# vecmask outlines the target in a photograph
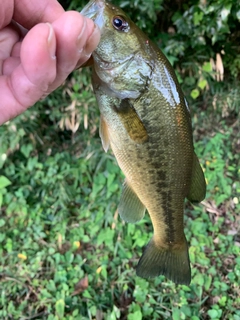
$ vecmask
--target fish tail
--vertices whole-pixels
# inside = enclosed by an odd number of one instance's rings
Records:
[[[191,273],[189,257],[188,252],[188,244],[184,235],[184,240],[182,244],[169,247],[162,245],[153,237],[148,244],[145,249],[142,256],[139,261],[137,268],[137,275],[143,278],[152,278],[161,275],[165,276],[177,284],[182,284],[189,285],[191,281]]]

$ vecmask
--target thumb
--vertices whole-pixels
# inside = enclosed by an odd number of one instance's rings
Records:
[[[22,43],[20,55],[20,65],[16,67],[9,76],[2,76],[0,80],[0,90],[2,94],[0,105],[0,124],[16,116],[38,101],[41,97],[45,95],[48,90],[49,85],[53,82],[56,76],[56,59],[55,55],[56,47],[56,41],[52,26],[48,24],[42,23],[37,25],[28,32]]]

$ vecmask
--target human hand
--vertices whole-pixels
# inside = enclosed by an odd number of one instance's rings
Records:
[[[21,113],[61,85],[62,83],[73,70],[86,62],[97,45],[100,39],[100,32],[91,20],[73,11],[65,12],[57,0],[2,0],[0,8],[0,125]]]

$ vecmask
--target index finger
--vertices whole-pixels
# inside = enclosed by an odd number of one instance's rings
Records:
[[[15,4],[13,18],[17,22],[27,29],[31,29],[35,25],[42,22],[49,22],[51,23],[60,17],[60,15],[64,13],[64,10],[57,0],[40,0],[42,1],[36,0],[14,0]]]

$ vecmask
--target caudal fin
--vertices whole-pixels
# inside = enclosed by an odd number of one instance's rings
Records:
[[[182,284],[189,285],[191,281],[191,272],[188,251],[188,247],[186,239],[183,244],[174,249],[162,247],[156,242],[155,242],[153,237],[148,244],[145,249],[142,256],[139,261],[137,268],[137,275],[143,278],[152,278],[160,275],[164,275],[171,280],[177,284]]]

